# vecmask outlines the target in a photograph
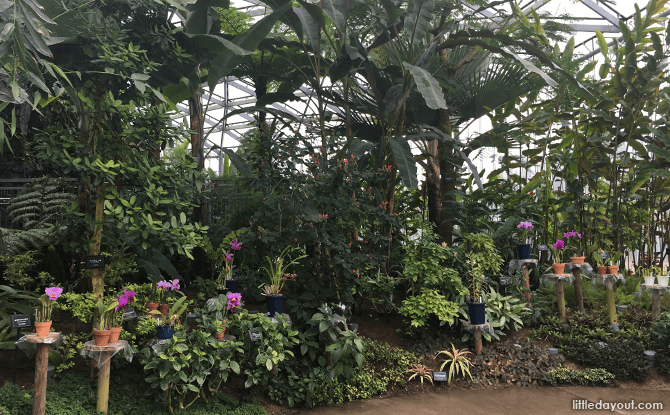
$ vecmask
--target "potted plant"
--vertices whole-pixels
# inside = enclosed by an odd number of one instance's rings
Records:
[[[179,290],[180,286],[179,283],[179,279],[175,279],[171,281],[161,281],[157,283],[157,286],[160,291],[160,303],[158,309],[165,318],[167,318],[167,316],[169,305],[168,299],[173,296],[175,292]]]
[[[652,275],[651,270],[642,268],[641,270],[640,268],[640,275],[644,278],[645,282],[645,285],[654,285],[655,283],[655,278],[653,274]]]
[[[169,307],[166,317],[162,324],[157,325],[157,336],[160,340],[173,338],[175,326],[179,323],[181,315],[185,312],[188,306],[188,303],[184,304],[187,298],[188,297],[183,296],[173,303],[171,307]],[[153,311],[153,313],[160,313],[160,311]]]
[[[553,254],[553,261],[554,261],[552,265],[554,273],[559,275],[564,273],[566,263],[561,262],[562,253],[565,248],[565,242],[562,240],[557,240],[550,248]]]
[[[213,301],[209,300],[206,306],[206,311],[212,314],[216,321],[214,326],[218,329],[214,334],[219,340],[223,339],[226,330],[228,313],[233,313],[237,312],[237,309],[241,307],[241,294],[229,292],[225,295],[221,294]],[[220,338],[216,336],[219,332],[221,333]],[[220,330],[217,328],[219,327],[223,328]]]
[[[497,273],[502,265],[504,261],[495,248],[495,245],[491,236],[483,233],[465,235],[469,251],[466,255],[466,271],[470,279],[471,300],[468,304],[470,317],[470,322],[475,325],[480,325],[486,323],[485,312],[485,303],[482,299],[482,293],[484,282],[485,272]]]
[[[116,301],[112,302],[106,306],[101,300],[97,304],[98,317],[96,327],[93,332],[93,336],[96,344],[96,346],[105,346],[109,343],[110,331],[108,327],[109,322],[110,314],[119,303]]]
[[[581,255],[581,248],[580,246],[581,234],[575,231],[571,231],[564,233],[564,237],[568,246],[567,250],[571,254],[570,259],[572,263],[576,265],[583,264],[586,256]]]
[[[298,275],[285,272],[290,266],[295,264],[301,259],[306,257],[306,255],[301,255],[287,263],[288,255],[293,251],[303,252],[300,248],[293,247],[289,245],[282,252],[274,261],[269,257],[265,256],[269,266],[263,268],[269,278],[269,284],[261,284],[259,288],[263,287],[263,291],[261,294],[266,296],[267,300],[267,307],[269,315],[273,316],[277,313],[281,314],[283,311],[283,296],[281,292],[287,280],[293,279]]]
[[[668,285],[669,275],[668,277],[667,271],[660,271],[657,277],[659,285],[663,287],[667,287]]]
[[[604,250],[600,249],[598,251],[594,251],[592,255],[592,257],[596,263],[597,265],[597,271],[599,275],[605,275],[607,274],[607,270],[608,266],[604,265],[604,261],[601,253]]]
[[[517,228],[521,234],[521,242],[523,243],[517,245],[518,258],[521,260],[526,259],[530,259],[530,245],[527,241],[528,236],[528,232],[534,228],[531,222],[525,222],[521,221],[517,226]]]
[[[611,255],[611,256],[608,262],[608,273],[611,274],[617,274],[619,273],[619,269],[618,262],[621,256],[622,256],[621,252],[616,252]]]
[[[45,293],[40,298],[40,305],[38,309],[35,313],[35,330],[38,337],[47,337],[49,333],[52,324],[51,317],[53,301],[57,300],[63,292],[63,289],[59,287],[50,287],[45,289]]]
[[[110,332],[109,343],[114,343],[118,341],[122,328],[123,319],[128,303],[134,302],[135,292],[131,290],[124,290],[124,293],[118,296],[117,297],[116,305],[109,319]]]
[[[158,298],[158,294],[157,279],[153,276],[148,277],[151,281],[152,285],[150,294],[150,298],[149,302],[145,303],[144,305],[147,309],[148,313],[152,314],[152,316],[157,318],[158,316],[150,312],[157,310],[159,305]]]

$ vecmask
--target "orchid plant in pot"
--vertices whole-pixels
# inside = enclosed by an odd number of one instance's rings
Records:
[[[565,269],[565,263],[561,262],[562,254],[565,247],[565,242],[562,240],[558,240],[549,248],[552,250],[553,256],[554,261],[552,265],[554,274],[563,274]]]
[[[518,256],[520,260],[526,259],[530,259],[530,244],[526,242],[528,242],[528,234],[533,228],[533,224],[530,222],[525,222],[521,221],[517,226],[517,228],[521,235],[521,244],[518,244],[517,247]]]
[[[176,325],[180,324],[180,319],[183,314],[188,308],[188,303],[186,303],[187,297],[183,296],[176,300],[169,308],[167,312],[164,316],[163,324],[159,324],[157,327],[157,335],[159,339],[168,339],[173,337]],[[151,313],[163,314],[157,310]]]
[[[294,251],[303,253],[302,249],[291,246],[287,246],[275,260],[267,257],[268,266],[263,268],[269,278],[269,284],[265,283],[261,284],[259,288],[263,287],[262,295],[266,295],[269,316],[273,316],[277,313],[281,314],[283,311],[283,296],[281,292],[286,282],[295,278],[298,274],[286,272],[290,266],[296,264],[301,259],[307,257],[304,254],[290,260],[289,254]]]
[[[619,266],[618,264],[620,259],[622,255],[621,252],[614,252],[609,259],[607,263],[608,274],[618,274],[619,272]]]
[[[581,247],[580,247],[582,235],[575,231],[572,231],[564,233],[564,237],[568,245],[566,251],[568,251],[570,255],[570,259],[572,263],[576,265],[583,264],[586,257],[582,255]]]
[[[129,303],[134,302],[135,292],[131,290],[124,290],[124,293],[117,296],[116,304],[113,311],[110,311],[109,326],[110,330],[109,343],[116,343],[122,330],[123,318]]]
[[[602,254],[604,251],[601,249],[597,249],[599,250],[592,253],[592,257],[596,264],[598,275],[606,275],[607,273],[607,269],[608,267],[604,265],[604,260]]]
[[[101,301],[97,302],[97,318],[96,327],[93,332],[93,336],[96,344],[96,346],[106,346],[109,342],[110,333],[109,324],[109,320],[113,317],[111,312],[118,306],[118,301],[113,301],[106,304]]]
[[[217,330],[214,336],[221,341],[224,337],[227,326],[229,313],[231,314],[236,313],[241,306],[241,294],[229,292],[225,295],[221,294],[211,302],[208,302],[207,307],[207,311],[213,314],[216,321]]]
[[[171,281],[161,281],[157,283],[160,295],[160,303],[158,309],[162,314],[166,319],[168,315],[169,302],[168,299],[174,297],[176,292],[180,289],[179,279],[174,279]]]
[[[152,285],[150,293],[150,298],[148,302],[144,304],[150,314],[151,311],[157,310],[159,305],[158,298],[159,300],[158,286],[158,282],[155,276],[149,276],[149,280],[150,280]]]
[[[233,269],[234,253],[230,251],[240,251],[243,244],[235,239],[229,243],[230,245],[230,249],[224,253],[223,269],[222,269],[216,282],[217,290],[222,290],[226,289],[231,292],[237,293],[237,279],[233,279]]]
[[[63,289],[59,287],[50,287],[45,289],[45,293],[40,298],[40,305],[38,309],[35,313],[35,329],[38,337],[47,337],[52,324],[51,317],[53,301],[57,300],[63,292]]]

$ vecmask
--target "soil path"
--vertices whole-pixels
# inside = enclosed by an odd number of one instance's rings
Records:
[[[505,415],[584,414],[628,414],[635,415],[670,414],[670,395],[667,390],[655,390],[611,388],[566,387],[547,387],[543,388],[509,388],[494,390],[462,390],[409,395],[352,402],[330,407],[325,407],[306,412],[316,415],[356,414],[361,415],[438,415],[448,414],[489,415],[500,414]],[[608,404],[607,409],[590,409],[581,410],[573,409],[573,402],[578,401],[597,404],[602,400],[603,405]],[[637,405],[641,403],[661,403],[663,409],[626,409],[626,404],[630,405],[632,400]],[[622,404],[622,408],[610,409],[609,403]]]

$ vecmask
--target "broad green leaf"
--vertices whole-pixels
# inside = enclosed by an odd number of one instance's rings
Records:
[[[414,189],[418,187],[417,169],[416,162],[412,154],[409,143],[404,137],[392,137],[389,141],[391,149],[393,153],[394,159],[398,167],[400,177],[406,186]]]
[[[609,49],[608,46],[607,42],[604,37],[602,33],[602,32],[597,29],[595,30],[597,38],[597,39],[601,54],[606,58],[608,58]]]
[[[409,0],[407,10],[407,14],[404,21],[404,29],[411,43],[414,53],[418,52],[418,49],[423,39],[429,28],[435,6],[434,0]]]
[[[447,105],[441,88],[437,80],[427,71],[422,68],[412,65],[407,62],[403,62],[403,66],[408,70],[416,82],[417,88],[423,97],[428,107],[432,109],[447,109]]]
[[[229,158],[231,162],[240,173],[241,174],[246,177],[252,177],[251,171],[246,163],[242,157],[240,156],[231,149],[225,148],[220,148],[220,150],[226,154]]]

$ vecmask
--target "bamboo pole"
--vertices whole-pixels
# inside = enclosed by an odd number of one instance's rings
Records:
[[[109,390],[110,369],[111,363],[111,351],[101,351],[101,361],[104,362],[99,368],[98,375],[98,381],[97,402],[96,409],[97,413],[103,413],[106,415],[108,410]]]
[[[46,397],[47,376],[48,366],[48,351],[49,345],[42,343],[36,343],[36,350],[35,376],[34,389],[34,396],[33,415],[45,415]]]
[[[563,280],[558,280],[555,285],[556,289],[557,296],[557,300],[559,311],[559,316],[561,320],[565,323],[567,323],[567,318],[565,306]]]

